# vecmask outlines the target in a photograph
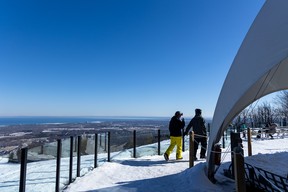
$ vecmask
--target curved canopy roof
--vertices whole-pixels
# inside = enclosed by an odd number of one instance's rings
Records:
[[[210,158],[211,158],[210,152],[215,143],[218,143],[223,133],[235,116],[240,113],[243,109],[256,100],[266,95],[276,91],[283,90],[288,88],[288,4],[288,0],[267,0],[258,14],[241,45],[228,73],[219,96],[215,110],[213,119],[209,141],[207,162],[209,162],[208,170],[214,165]]]

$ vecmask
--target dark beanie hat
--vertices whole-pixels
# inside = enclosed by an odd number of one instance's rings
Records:
[[[179,111],[176,111],[175,114],[175,116],[183,115],[183,113]]]
[[[197,114],[201,114],[202,112],[202,110],[197,108],[196,110],[195,108],[195,113]]]

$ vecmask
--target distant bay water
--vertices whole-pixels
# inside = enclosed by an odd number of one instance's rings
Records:
[[[72,116],[67,117],[41,116],[21,116],[19,117],[0,117],[0,126],[17,125],[38,124],[56,124],[77,123],[99,123],[103,122],[124,121],[148,121],[152,120],[161,121],[167,121],[171,118],[165,117],[127,117],[129,116],[121,117],[82,117]]]

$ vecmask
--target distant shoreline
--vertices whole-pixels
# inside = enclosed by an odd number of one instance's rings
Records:
[[[0,116],[0,127],[3,127],[11,125],[27,125],[32,124],[30,125],[41,124],[57,124],[78,123],[94,123],[105,122],[112,121],[110,122],[120,121],[147,120],[167,120],[170,118],[168,117],[154,117],[122,116],[70,116]]]
[[[165,121],[170,120],[171,117],[143,116],[0,116],[0,128],[5,127],[11,125],[35,125],[56,124],[60,124],[81,123],[98,123],[107,122],[128,121],[143,121],[147,120],[156,121]],[[192,117],[184,117],[187,123],[191,120]],[[207,118],[203,117],[205,118],[207,123],[211,123],[212,119],[211,118]]]

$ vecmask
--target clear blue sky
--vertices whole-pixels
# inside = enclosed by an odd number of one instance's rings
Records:
[[[230,66],[250,26],[264,3],[264,0],[185,0],[181,1],[169,0],[108,0],[62,1],[47,0],[36,1],[14,1],[2,0],[0,4],[0,116],[41,116],[45,115],[58,116],[172,116],[177,109],[183,111],[185,116],[193,116],[195,107],[202,108],[204,117],[212,117],[224,81]]]

